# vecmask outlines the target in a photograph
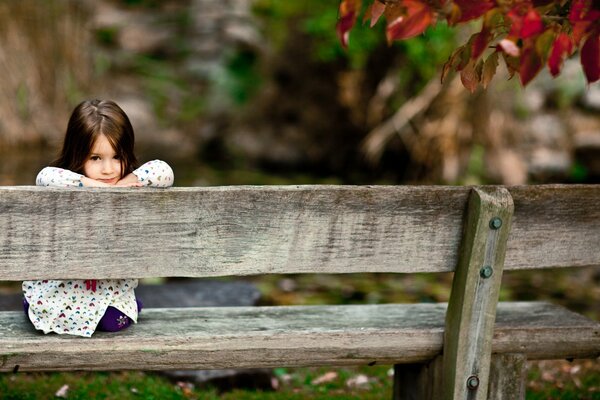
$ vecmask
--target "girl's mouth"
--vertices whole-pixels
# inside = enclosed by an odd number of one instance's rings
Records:
[[[114,184],[118,182],[118,178],[114,177],[116,178],[104,179],[97,179],[101,182],[109,184]]]

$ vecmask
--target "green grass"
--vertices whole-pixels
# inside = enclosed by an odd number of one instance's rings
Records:
[[[0,398],[17,400],[34,399],[56,399],[55,395],[64,385],[68,385],[66,399],[182,399],[299,399],[370,399],[391,398],[392,378],[388,375],[390,367],[376,366],[353,369],[338,369],[335,378],[320,384],[314,383],[315,379],[333,371],[331,368],[308,368],[291,371],[284,369],[276,369],[273,378],[274,382],[279,386],[277,391],[237,390],[221,393],[215,388],[198,388],[188,382],[175,382],[155,373],[131,372],[103,373],[33,373],[5,374],[0,377]],[[368,377],[368,382],[357,387],[352,386],[351,381],[360,374]]]
[[[264,391],[238,389],[221,393],[215,387],[197,387],[189,382],[173,381],[159,374],[147,372],[81,373],[24,373],[0,375],[0,398],[4,400],[56,399],[55,395],[64,385],[68,386],[65,399],[162,399],[218,399],[222,400],[253,399],[279,400],[288,399],[380,399],[391,398],[393,384],[390,366],[365,366],[354,368],[310,368],[288,369],[278,368],[273,371],[273,383],[277,389]],[[529,378],[527,400],[546,400],[559,399],[600,400],[600,366],[597,360],[581,360],[572,362],[562,361],[543,361],[530,363]],[[363,379],[363,384],[357,386],[353,384],[360,375]]]

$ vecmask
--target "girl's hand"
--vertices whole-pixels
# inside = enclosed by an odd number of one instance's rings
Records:
[[[137,181],[137,176],[130,174],[125,177],[116,183],[114,184],[110,184],[89,178],[84,176],[80,179],[84,187],[140,187],[144,185]],[[133,178],[129,177],[129,175],[133,175]]]
[[[114,186],[119,187],[142,187],[143,185],[142,183],[138,181],[138,179],[136,175],[132,173],[130,173],[117,182]]]
[[[103,182],[101,182],[84,176],[84,177],[81,178],[81,183],[82,183],[84,187],[109,187],[114,186]]]

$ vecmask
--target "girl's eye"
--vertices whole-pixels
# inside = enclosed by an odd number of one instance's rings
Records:
[[[98,156],[92,156],[91,155],[90,160],[96,161],[100,159],[100,157]]]
[[[113,158],[116,160],[120,160],[121,157],[119,155],[115,155]]]

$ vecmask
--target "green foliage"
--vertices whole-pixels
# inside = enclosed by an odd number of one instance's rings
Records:
[[[254,5],[254,11],[263,23],[265,36],[280,50],[289,38],[290,27],[297,29],[309,36],[315,61],[326,62],[332,62],[341,59],[346,59],[351,67],[357,69],[365,67],[369,57],[376,48],[387,45],[385,42],[384,25],[381,21],[371,29],[368,23],[358,24],[352,31],[348,49],[344,50],[339,43],[335,28],[338,17],[337,4],[315,0],[308,0],[300,2],[283,2],[275,0],[257,0]],[[455,46],[454,31],[448,28],[446,24],[439,24],[434,28],[429,30],[423,35],[402,43],[393,43],[400,51],[406,53],[408,64],[402,68],[418,69],[425,79],[432,77],[449,55]]]
[[[406,79],[412,79],[416,78],[424,82],[431,80],[438,72],[441,66],[448,58],[452,52],[455,45],[455,31],[449,27],[444,23],[439,23],[434,27],[427,29],[423,35],[412,39],[395,43],[406,54],[405,63],[400,70],[401,76],[406,84],[411,83]],[[404,72],[409,70],[411,74]],[[413,78],[409,75],[415,75]]]
[[[251,51],[240,50],[230,56],[226,65],[226,69],[227,73],[226,77],[222,83],[223,89],[227,91],[230,96],[233,100],[235,104],[240,105],[245,103],[250,100],[260,86],[263,79],[259,73],[258,66],[257,54]]]
[[[575,161],[572,166],[569,174],[570,178],[573,182],[578,183],[586,182],[587,179],[589,174],[587,169],[581,162]]]
[[[370,54],[379,46],[384,45],[383,32],[383,25],[380,24],[372,29],[366,25],[360,24],[352,34],[352,39],[347,50],[344,50],[341,46],[334,27],[337,20],[337,9],[329,4],[327,8],[318,13],[312,13],[303,21],[302,30],[310,36],[313,42],[314,56],[316,61],[327,62],[332,62],[339,59],[347,59],[350,66],[356,69],[364,68],[368,60]]]
[[[132,71],[141,79],[147,96],[151,101],[155,114],[161,122],[179,123],[192,121],[201,115],[205,109],[206,97],[196,91],[194,86],[179,72],[176,65],[161,59],[148,56],[136,56],[130,61]]]

